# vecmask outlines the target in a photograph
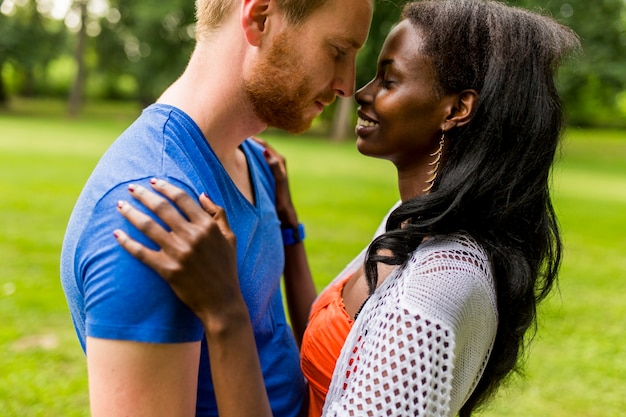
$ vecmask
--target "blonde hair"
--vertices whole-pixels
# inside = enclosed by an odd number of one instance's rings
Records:
[[[218,28],[229,12],[234,3],[240,4],[234,0],[196,0],[196,40],[202,39]],[[284,12],[287,19],[291,24],[298,25],[302,23],[313,11],[325,4],[329,0],[275,0],[279,9]]]
[[[218,27],[222,23],[230,8],[235,2],[234,0],[196,0],[195,4],[196,12],[196,40],[200,40],[205,38]]]

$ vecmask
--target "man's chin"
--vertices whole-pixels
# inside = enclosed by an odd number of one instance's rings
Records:
[[[302,134],[309,130],[312,124],[312,120],[311,122],[309,122],[305,125],[300,127],[287,130],[289,133],[297,135]]]
[[[290,123],[284,123],[284,121],[278,122],[274,124],[270,124],[270,126],[284,130],[291,134],[295,134],[298,135],[303,133],[310,129],[311,126],[314,119],[310,119],[294,121]]]

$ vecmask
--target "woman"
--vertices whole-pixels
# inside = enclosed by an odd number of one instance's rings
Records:
[[[311,405],[309,415],[373,415],[470,416],[520,363],[525,337],[535,322],[537,305],[554,285],[561,257],[561,242],[547,183],[562,127],[561,105],[553,80],[560,59],[579,44],[574,33],[548,18],[492,1],[470,0],[419,1],[405,6],[400,23],[391,31],[379,56],[377,77],[355,94],[358,103],[357,146],[361,154],[390,160],[397,168],[401,202],[392,208],[373,241],[315,301],[302,342],[302,368],[309,381]],[[120,212],[164,249],[151,252],[120,231],[115,231],[120,244],[160,273],[203,322],[211,352],[221,358],[222,369],[213,369],[213,379],[223,383],[217,404],[262,416],[248,397],[263,398],[245,307],[237,294],[236,268],[232,261],[233,238],[223,211],[201,195],[200,201],[208,216],[186,195],[163,181],[154,181],[155,189],[177,203],[187,220],[161,198],[143,189],[134,190],[135,197],[158,215],[172,229],[169,233],[125,203],[120,204]],[[283,161],[269,148],[266,153],[277,179],[277,212],[284,226],[297,226],[297,217],[289,199]],[[309,276],[301,243],[285,246],[287,295],[293,302],[300,280]],[[252,394],[239,399],[226,386],[235,380]],[[226,266],[205,265],[203,258],[218,251]],[[299,311],[307,311],[311,285],[306,283]],[[294,328],[298,334],[302,313],[295,313]]]

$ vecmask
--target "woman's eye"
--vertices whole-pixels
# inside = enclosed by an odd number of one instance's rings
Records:
[[[380,85],[384,88],[388,88],[392,85],[394,84],[395,80],[393,76],[389,73],[389,69],[388,66],[384,66],[379,73],[380,81]]]
[[[394,82],[394,81],[385,74],[381,79],[381,86],[384,88],[388,88],[395,83]]]

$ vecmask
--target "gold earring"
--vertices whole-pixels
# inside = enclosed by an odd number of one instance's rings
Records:
[[[439,147],[434,153],[430,154],[431,157],[435,157],[435,159],[429,163],[429,166],[432,166],[433,168],[427,172],[428,178],[426,181],[427,186],[422,191],[426,193],[430,191],[433,186],[435,180],[437,176],[444,145],[445,139],[445,133],[446,132],[442,131],[442,135],[439,142]]]

